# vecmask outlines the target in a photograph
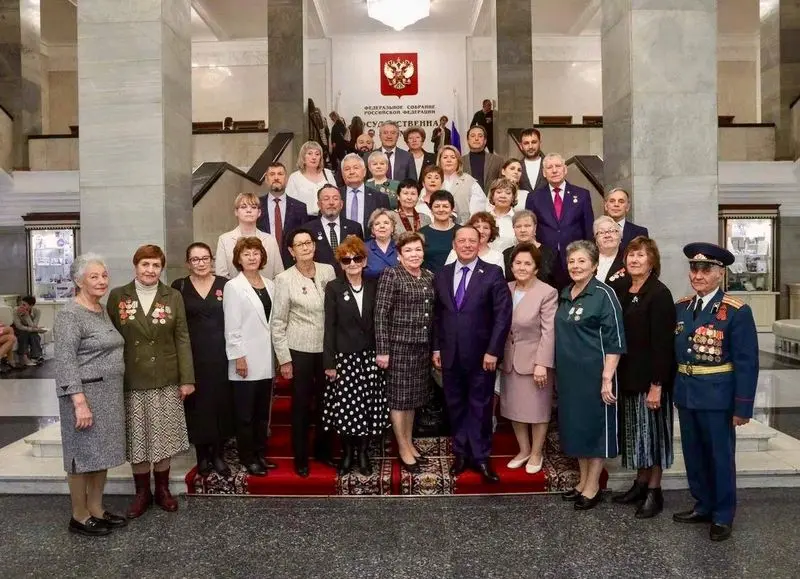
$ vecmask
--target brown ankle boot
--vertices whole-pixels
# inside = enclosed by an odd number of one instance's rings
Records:
[[[155,481],[155,494],[154,492],[155,503],[164,510],[170,512],[178,511],[178,503],[172,495],[169,489],[169,469],[163,471],[154,471],[153,473]]]
[[[128,518],[132,519],[140,517],[149,508],[153,501],[153,497],[150,486],[150,472],[133,475],[135,484],[136,494],[133,501],[129,507],[126,514]]]

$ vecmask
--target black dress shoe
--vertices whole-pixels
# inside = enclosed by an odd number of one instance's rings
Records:
[[[353,466],[352,453],[352,448],[348,448],[343,451],[342,457],[339,463],[338,467],[337,472],[339,476],[343,476],[351,472]]]
[[[561,494],[562,500],[570,502],[575,502],[581,494],[576,488],[573,488]]]
[[[102,517],[102,521],[104,521],[108,527],[112,528],[116,528],[125,527],[128,523],[127,519],[122,516],[116,515],[105,510]]]
[[[69,521],[68,530],[71,532],[86,536],[96,537],[109,535],[112,531],[112,529],[106,521],[92,517],[89,517],[85,523],[81,523],[73,518]]]
[[[263,455],[257,455],[257,460],[264,468],[268,470],[277,468],[277,464],[271,461]]]
[[[682,512],[674,513],[672,517],[674,522],[681,523],[687,523],[691,524],[700,523],[711,523],[711,515],[698,513],[692,510]]]
[[[599,489],[594,496],[595,497],[590,498],[580,493],[574,503],[575,510],[587,510],[591,509],[595,507],[603,501],[603,497],[602,493]]]
[[[727,540],[731,536],[732,532],[732,526],[727,524],[722,524],[712,523],[710,530],[710,540],[717,542]]]
[[[612,496],[612,502],[618,504],[635,504],[644,501],[646,497],[648,489],[648,484],[645,482],[640,482],[636,480],[628,491],[623,494]]]
[[[267,475],[267,470],[257,461],[256,461],[245,466],[249,474],[253,476],[262,477]]]
[[[295,471],[298,476],[302,478],[308,478],[310,473],[309,467],[307,465],[301,466],[299,466],[295,465]]]
[[[486,483],[494,484],[500,482],[500,478],[497,474],[488,463],[478,463],[476,466],[476,470],[481,476]]]
[[[402,457],[397,456],[402,469],[412,474],[416,474],[421,471],[420,466],[418,462],[410,463],[405,463]]]
[[[227,464],[221,456],[217,455],[212,458],[212,464],[214,471],[216,471],[219,476],[226,478],[231,476],[231,471]]]
[[[453,463],[450,468],[449,472],[451,476],[456,476],[462,473],[466,470],[467,466],[467,461],[465,457],[458,455],[456,455]]]
[[[660,488],[648,488],[645,499],[636,510],[635,515],[636,519],[644,519],[651,518],[662,512],[663,508],[663,495]]]

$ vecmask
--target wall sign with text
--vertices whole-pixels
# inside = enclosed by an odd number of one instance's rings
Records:
[[[381,96],[395,96],[399,97],[418,95],[418,80],[419,74],[417,53],[380,53],[380,74]]]

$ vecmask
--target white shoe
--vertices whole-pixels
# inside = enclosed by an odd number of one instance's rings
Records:
[[[535,474],[541,471],[543,466],[543,457],[537,466],[528,462],[525,467],[526,474]]]
[[[506,465],[510,469],[517,469],[523,466],[530,459],[530,454],[520,459],[513,459]]]

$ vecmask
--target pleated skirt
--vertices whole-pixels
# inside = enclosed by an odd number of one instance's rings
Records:
[[[631,469],[644,469],[656,466],[667,469],[674,463],[673,434],[674,415],[671,395],[667,392],[662,392],[661,407],[657,410],[652,410],[646,407],[646,393],[622,395],[620,409],[620,450],[622,466]]]

